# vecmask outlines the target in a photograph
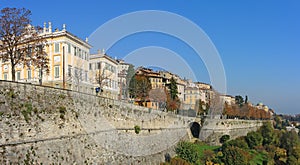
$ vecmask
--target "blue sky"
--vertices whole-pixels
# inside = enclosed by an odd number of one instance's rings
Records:
[[[64,23],[67,25],[67,30],[81,38],[87,37],[99,27],[106,22],[125,13],[143,10],[162,10],[178,14],[192,21],[204,30],[216,47],[223,62],[226,74],[227,86],[228,94],[235,95],[248,95],[250,101],[254,103],[262,102],[272,108],[278,113],[284,113],[293,114],[300,113],[300,40],[300,2],[295,0],[287,1],[267,0],[261,1],[257,0],[249,1],[196,1],[198,0],[184,1],[159,0],[145,1],[126,0],[120,1],[113,0],[107,1],[61,1],[53,0],[44,2],[29,0],[0,0],[0,8],[7,7],[25,7],[32,11],[32,17],[33,24],[42,26],[44,22],[51,21],[54,28],[61,28]],[[195,53],[189,46],[174,37],[158,33],[148,32],[129,36],[121,40],[111,48],[108,52],[111,56],[121,58],[138,48],[148,46],[158,46],[167,48],[177,53],[186,58],[193,70],[197,70],[196,76],[196,80],[210,83],[209,75],[201,59],[194,55]]]

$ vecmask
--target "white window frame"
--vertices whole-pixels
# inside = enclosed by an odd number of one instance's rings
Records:
[[[60,43],[56,42],[58,43],[54,43],[54,51],[55,53],[59,53],[60,51]]]
[[[31,70],[29,70],[31,69],[27,70],[27,79],[30,80],[31,80],[32,76]]]
[[[55,66],[54,66],[54,78],[59,78],[60,77],[60,66],[57,65]],[[59,71],[57,72],[57,71]],[[57,70],[58,69],[58,70]]]

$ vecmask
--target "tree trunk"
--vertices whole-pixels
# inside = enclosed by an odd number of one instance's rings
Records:
[[[15,81],[15,71],[16,73],[15,69],[15,65],[11,65],[11,71],[12,77],[12,81]]]
[[[41,69],[40,74],[39,80],[39,84],[42,85],[43,73],[43,69]]]

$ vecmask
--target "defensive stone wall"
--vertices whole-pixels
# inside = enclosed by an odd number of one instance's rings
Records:
[[[187,126],[191,119],[160,111],[156,111],[126,103],[87,94],[72,91],[14,82],[0,81],[0,164],[32,164],[36,163],[51,164],[74,164],[94,163],[101,164],[157,164],[164,161],[164,154],[168,153],[174,156],[174,147],[178,141],[183,140],[187,138]],[[134,131],[134,126],[138,125],[142,129],[138,135]]]
[[[234,139],[238,137],[247,135],[247,133],[251,131],[255,131],[262,126],[263,122],[262,120],[251,120],[231,119],[206,119],[201,129],[199,137],[200,140],[206,141],[213,145],[220,145],[219,141],[222,135],[229,135],[230,139]]]
[[[5,81],[0,81],[0,164],[87,164],[158,164],[164,160],[164,155],[168,152],[172,157],[174,154],[174,148],[180,140],[187,140],[191,137],[189,126],[196,119],[149,109],[124,102],[109,99],[93,95],[73,91],[35,85]],[[229,134],[231,138],[243,135],[252,130],[256,130],[261,125],[261,121],[225,120],[206,120],[200,133],[200,139],[205,140],[210,139],[212,143],[217,143],[220,136],[224,134]],[[138,134],[135,133],[134,126],[138,126],[142,129]]]

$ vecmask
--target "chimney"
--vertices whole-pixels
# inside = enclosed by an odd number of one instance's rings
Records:
[[[88,38],[86,36],[85,42],[88,43]]]
[[[49,24],[49,33],[52,33],[52,27],[51,22],[47,23]]]
[[[101,54],[101,52],[99,48],[97,51],[98,54]]]
[[[102,52],[102,54],[105,54],[105,49],[103,47]]]
[[[46,33],[47,29],[46,26],[46,22],[44,22],[43,31],[43,33]]]

